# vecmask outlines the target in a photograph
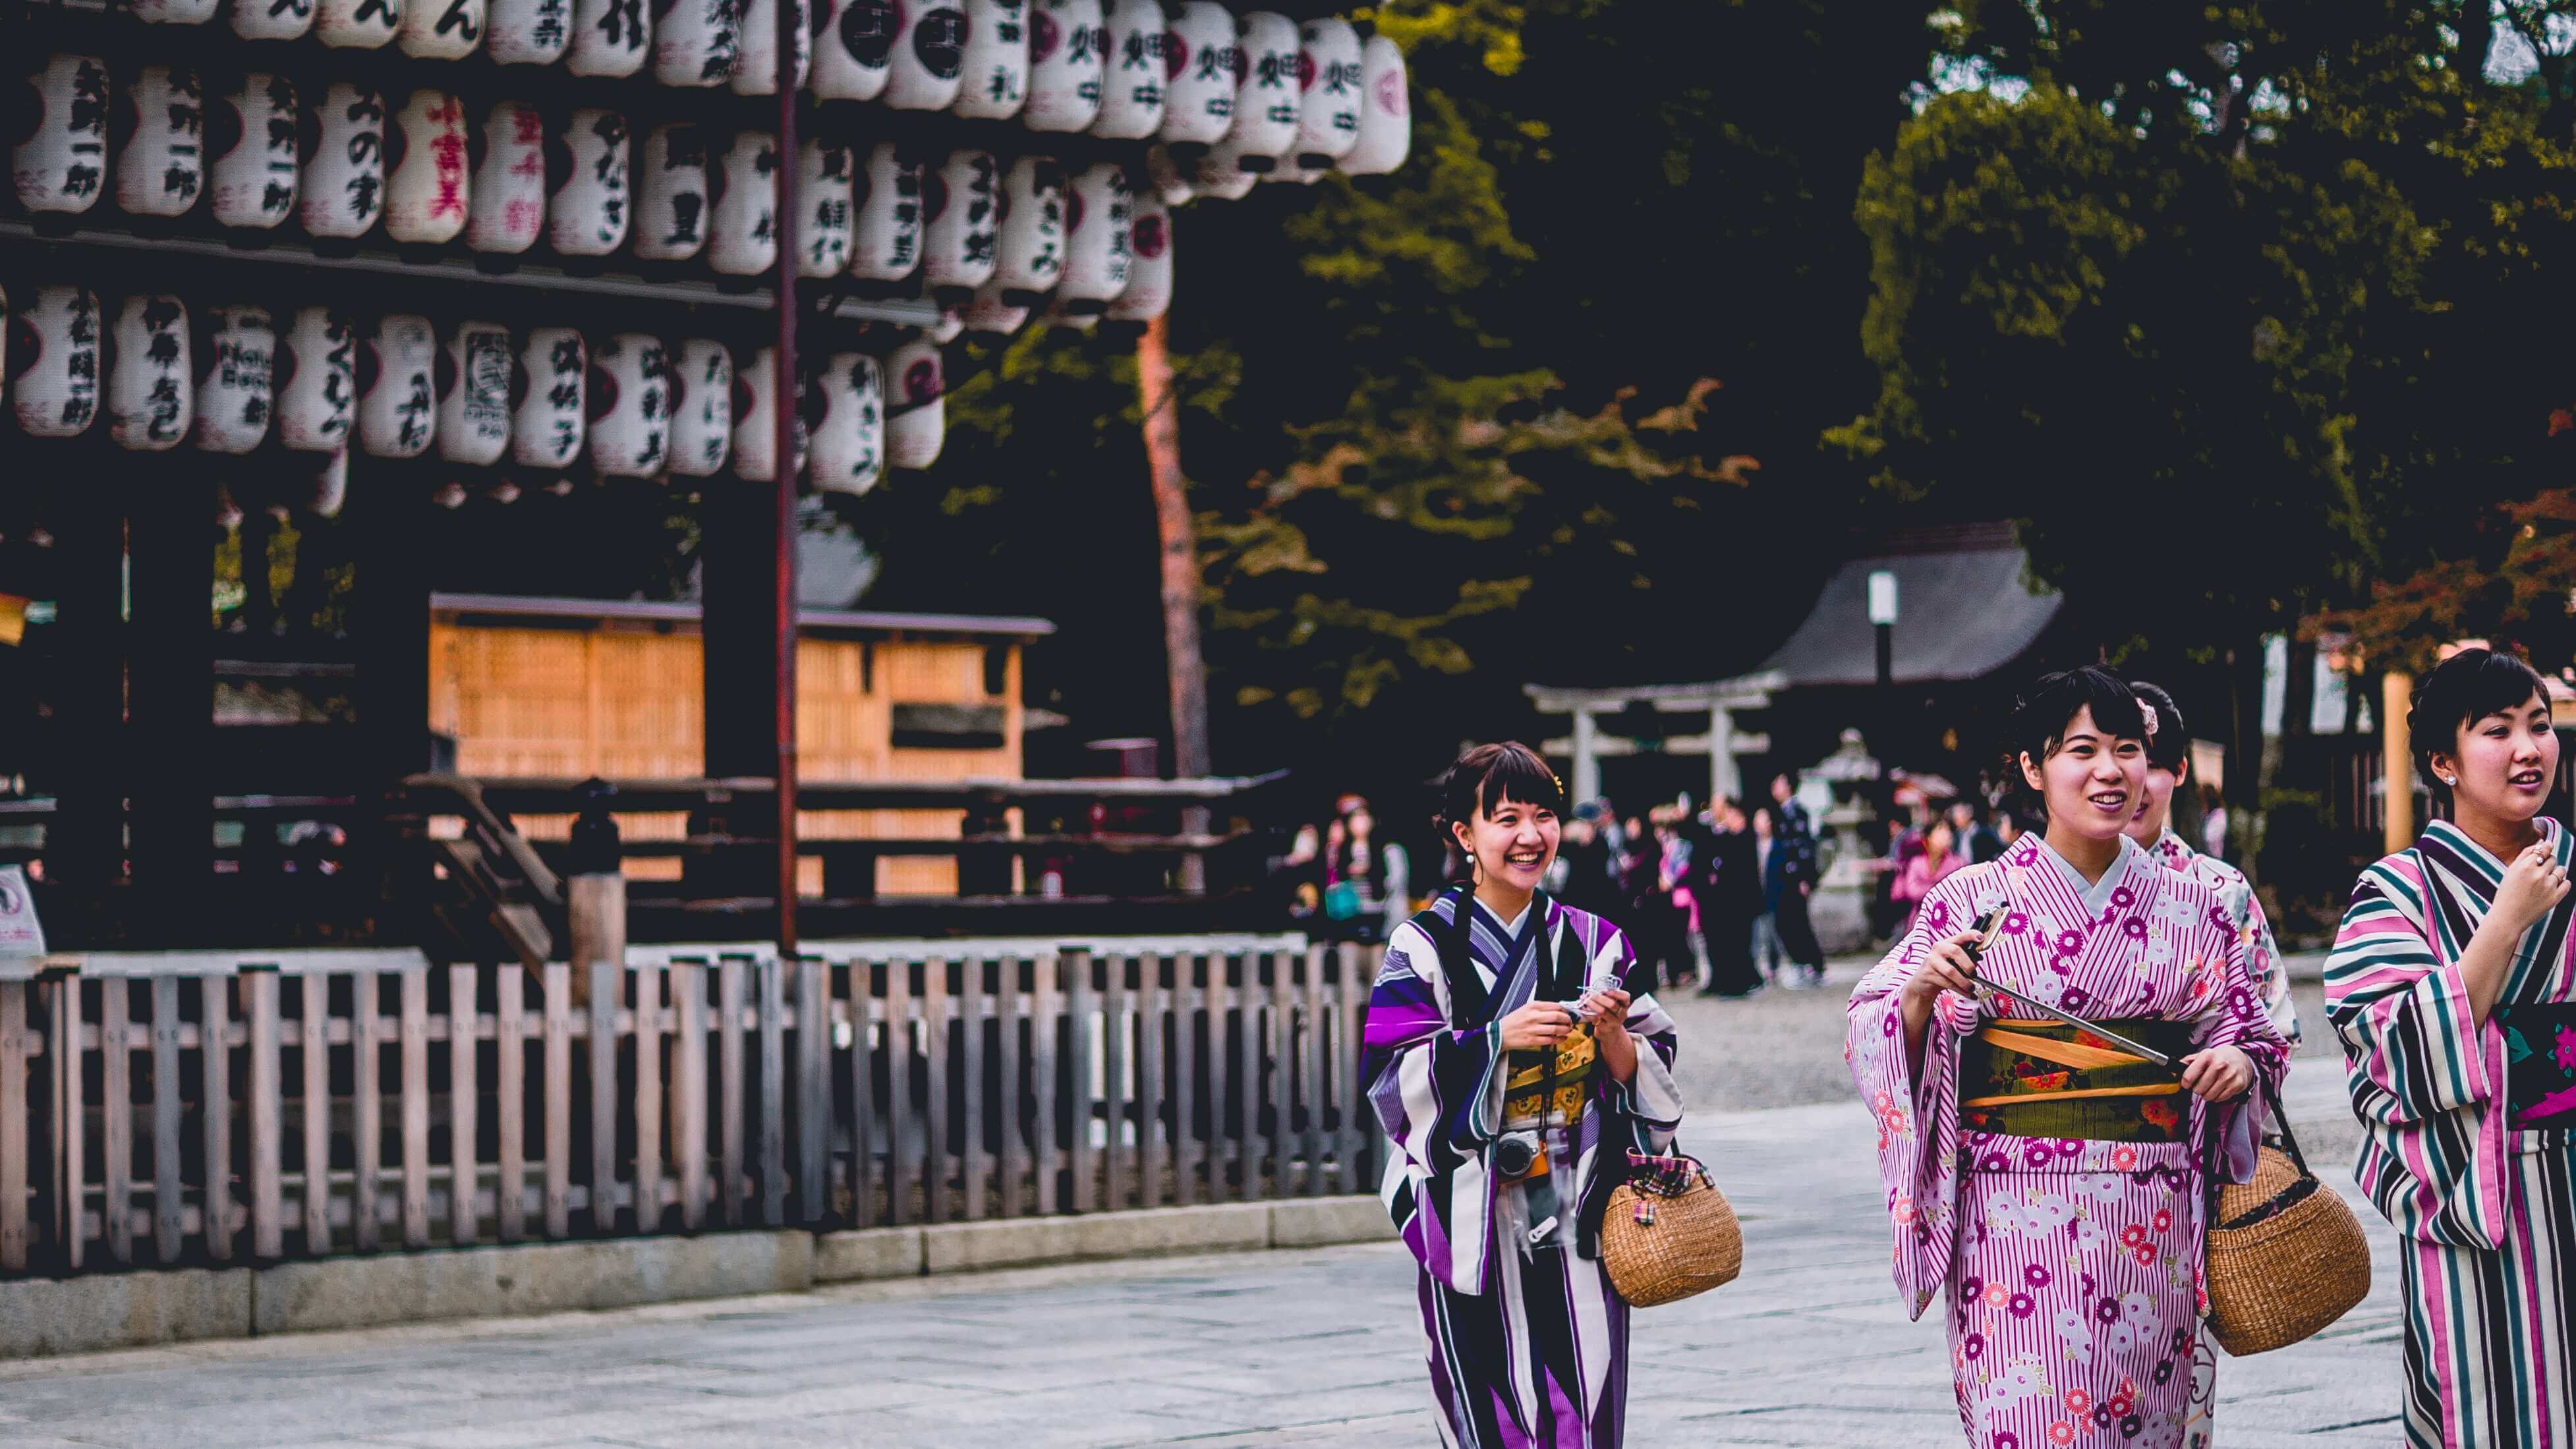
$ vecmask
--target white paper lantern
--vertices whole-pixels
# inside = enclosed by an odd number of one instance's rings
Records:
[[[247,40],[291,40],[301,37],[310,29],[313,18],[313,0],[235,0],[230,8],[232,26],[237,36]]]
[[[1249,194],[1261,178],[1242,166],[1243,155],[1240,142],[1230,137],[1210,149],[1199,159],[1190,188],[1193,195],[1222,200],[1238,200]],[[1275,166],[1275,157],[1264,164]]]
[[[521,348],[511,387],[514,403],[512,454],[517,463],[534,468],[568,468],[581,453],[585,437],[586,350],[580,333],[564,326],[531,328]]]
[[[477,252],[511,255],[527,251],[544,231],[547,217],[547,135],[543,114],[535,104],[506,100],[493,103],[478,138],[479,155],[469,188],[469,214],[463,235],[468,246]]]
[[[629,168],[629,138],[626,120],[617,112],[593,107],[573,111],[562,138],[555,143],[549,159],[564,168],[547,200],[548,237],[557,254],[574,257],[606,256],[625,241],[630,219]]]
[[[1362,43],[1356,30],[1346,19],[1326,18],[1307,20],[1301,27],[1299,73],[1303,87],[1296,155],[1300,167],[1324,170],[1349,153],[1358,139],[1364,72]]]
[[[1303,49],[1295,22],[1275,12],[1255,11],[1240,16],[1238,34],[1243,56],[1242,78],[1236,97],[1233,120],[1225,139],[1236,161],[1236,168],[1257,175],[1268,171],[1295,147],[1303,115],[1299,76]]]
[[[437,409],[434,394],[438,347],[430,320],[416,315],[394,314],[381,317],[372,336],[361,345],[358,370],[358,442],[368,456],[407,458],[423,455],[433,441]]]
[[[137,20],[149,24],[198,25],[211,19],[219,7],[219,0],[130,0],[128,9]]]
[[[891,50],[889,75],[882,97],[887,106],[902,110],[945,110],[955,102],[960,88],[966,27],[965,15],[952,0],[910,0],[897,6],[897,30]]]
[[[853,222],[849,267],[851,275],[872,282],[897,282],[911,275],[920,265],[923,197],[921,166],[905,160],[895,142],[881,142],[870,151],[853,182]]]
[[[863,495],[880,480],[883,464],[883,387],[880,366],[874,357],[856,351],[833,354],[815,384],[821,411],[819,420],[810,418],[810,477],[814,488]]]
[[[394,242],[415,245],[442,244],[461,233],[469,212],[470,195],[465,114],[461,102],[452,94],[432,89],[415,90],[393,120],[388,142],[389,166],[386,188],[385,229]]]
[[[213,307],[196,390],[194,439],[200,450],[236,456],[254,451],[267,436],[272,410],[271,381],[276,338],[270,313],[262,307],[237,305]]]
[[[1168,207],[1179,207],[1194,198],[1195,190],[1191,178],[1195,172],[1195,166],[1185,167],[1174,156],[1168,146],[1158,143],[1148,148],[1146,158],[1147,190],[1159,196]]]
[[[330,48],[379,49],[398,35],[407,0],[316,0],[313,29],[322,44]],[[412,3],[429,4],[437,0],[412,0]]]
[[[944,442],[944,360],[939,344],[927,338],[915,338],[894,349],[885,362],[886,396],[885,449],[887,466],[915,470],[928,468],[936,461]]]
[[[1018,114],[1025,103],[1029,80],[1028,0],[964,0],[966,31],[960,90],[953,109],[957,116],[976,119],[1003,119]]]
[[[1104,25],[1105,69],[1099,114],[1090,129],[1093,135],[1116,139],[1139,139],[1157,134],[1164,120],[1167,77],[1164,48],[1167,20],[1159,0],[1109,0]]]
[[[1408,156],[1412,133],[1406,64],[1401,50],[1387,36],[1372,36],[1364,47],[1358,139],[1352,150],[1339,161],[1339,169],[1350,175],[1388,175],[1403,165]]]
[[[398,29],[400,45],[405,54],[422,59],[459,59],[473,53],[480,46],[486,21],[484,0],[406,0]]]
[[[652,49],[651,19],[644,0],[575,0],[573,32],[565,67],[574,75],[620,77],[635,75],[642,68]]]
[[[679,477],[706,477],[723,470],[731,451],[733,420],[733,370],[729,351],[719,342],[704,338],[684,341],[671,367],[669,471]]]
[[[1026,125],[1033,131],[1069,133],[1087,131],[1098,118],[1105,67],[1105,35],[1101,0],[1034,0],[1029,17],[1031,57],[1029,91],[1023,114]]]
[[[511,436],[514,362],[508,328],[495,323],[468,321],[458,325],[442,350],[435,375],[439,401],[435,435],[441,457],[450,463],[486,467],[499,461]]]
[[[489,0],[485,51],[497,65],[550,65],[563,57],[569,45],[573,11],[572,0]]]
[[[798,210],[795,240],[798,275],[805,277],[833,277],[848,266],[852,231],[852,159],[848,148],[809,139],[800,145],[796,194]]]
[[[765,133],[747,130],[737,133],[711,178],[712,213],[707,250],[709,263],[716,272],[728,275],[759,275],[775,264],[777,254],[776,183],[777,152],[774,138]]]
[[[115,157],[114,172],[119,207],[130,215],[161,217],[181,216],[195,204],[203,185],[204,98],[195,73],[187,69],[146,64],[116,97],[124,116],[125,142]]]
[[[738,52],[738,0],[658,0],[654,22],[654,76],[661,85],[676,87],[715,87],[730,80]]]
[[[138,295],[126,297],[113,326],[108,408],[111,436],[118,445],[131,450],[160,451],[175,448],[188,434],[193,412],[193,378],[188,317],[183,303],[173,295]]]
[[[1165,314],[1172,296],[1174,276],[1172,217],[1160,198],[1150,192],[1136,196],[1129,231],[1129,260],[1125,287],[1107,306],[1105,315],[1114,321],[1147,322]]]
[[[1062,167],[1050,156],[1022,156],[1013,163],[1005,178],[1002,229],[996,277],[1009,301],[1029,305],[1054,289],[1063,272],[1066,240],[1065,178]]]
[[[1030,314],[1029,306],[1011,301],[997,279],[979,287],[963,312],[965,330],[998,337],[1007,337],[1017,333],[1027,324]]]
[[[776,474],[775,380],[776,356],[774,348],[760,348],[748,366],[735,370],[731,402],[732,421],[732,459],[735,475],[748,482],[774,482]]]
[[[1183,0],[1166,39],[1169,79],[1160,138],[1166,143],[1187,149],[1215,144],[1229,132],[1239,81],[1241,53],[1234,15],[1214,0]]]
[[[296,92],[285,77],[255,71],[246,76],[240,88],[209,106],[207,144],[213,157],[212,212],[220,226],[247,229],[272,229],[296,211],[300,136]]]
[[[21,429],[35,437],[64,438],[78,436],[90,426],[98,411],[102,322],[96,298],[83,287],[47,286],[36,289],[32,304],[21,313],[11,330],[16,344],[9,362],[14,371],[14,413]]]
[[[277,349],[274,374],[279,439],[289,449],[326,452],[341,448],[349,437],[354,407],[354,330],[347,319],[322,306],[301,307]]]
[[[817,98],[862,101],[875,100],[885,91],[891,72],[893,47],[899,26],[898,0],[816,0],[823,21],[812,32],[811,87]]]
[[[668,125],[655,128],[643,141],[636,174],[633,249],[638,258],[650,261],[678,261],[696,256],[705,246],[708,227],[708,169],[703,134],[695,125]]]
[[[729,86],[734,93],[745,95],[775,95],[777,82],[778,0],[741,0],[741,19],[736,60]],[[812,41],[809,27],[804,21],[806,6],[803,0],[789,0],[798,18],[793,30],[795,87],[802,88],[808,79]]]
[[[1129,274],[1134,196],[1122,166],[1104,160],[1074,176],[1066,192],[1064,262],[1058,287],[1060,304],[1073,316],[1095,315],[1126,288]]]
[[[988,151],[960,150],[949,153],[937,171],[925,178],[924,265],[926,282],[937,293],[959,295],[972,292],[992,276],[999,255],[1000,179],[998,164]]]
[[[29,97],[19,122],[24,137],[12,149],[15,190],[21,208],[30,212],[81,213],[96,204],[107,183],[110,82],[106,67],[93,57],[56,54],[26,77]]]
[[[594,350],[588,379],[589,445],[593,465],[602,476],[653,477],[664,471],[670,432],[670,370],[667,352],[659,337],[629,331],[609,336]]]
[[[317,238],[353,239],[370,232],[383,214],[384,197],[385,106],[378,92],[347,82],[333,82],[307,117],[309,136],[299,186],[299,218],[307,233]]]
[[[344,506],[348,484],[350,450],[345,445],[324,455],[312,475],[305,508],[313,516],[326,519],[336,517]]]

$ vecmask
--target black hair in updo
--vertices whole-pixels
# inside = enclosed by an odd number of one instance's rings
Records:
[[[2464,648],[2441,662],[2428,674],[2416,693],[2407,719],[2418,775],[2439,800],[2447,800],[2451,791],[2430,768],[2431,754],[2456,752],[2460,730],[2493,714],[2517,710],[2537,699],[2548,700],[2547,686],[2538,672],[2518,655],[2480,647]]]
[[[1453,826],[1471,821],[1479,811],[1489,815],[1506,799],[1564,814],[1567,806],[1563,784],[1536,751],[1516,741],[1473,746],[1464,752],[1436,781],[1441,808],[1435,818],[1444,841],[1455,839]]]
[[[2151,713],[2155,719],[2155,729],[2152,737],[2146,740],[2146,753],[2150,766],[2178,773],[2189,753],[2187,728],[2177,706],[2167,692],[2157,685],[2142,681],[2133,681],[2131,686],[2143,705],[2145,713]]]
[[[2023,693],[2011,720],[2012,779],[2020,779],[2019,758],[2025,753],[2036,763],[2046,761],[2060,749],[2066,729],[2078,713],[2090,709],[2095,726],[2115,737],[2148,740],[2144,711],[2140,698],[2130,685],[2099,666],[2086,666],[2041,676]]]

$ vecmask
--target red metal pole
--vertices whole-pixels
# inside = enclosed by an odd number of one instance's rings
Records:
[[[804,6],[793,0],[778,0],[777,19],[778,164],[775,221],[778,266],[775,356],[775,431],[774,703],[777,861],[777,948],[783,963],[797,955],[798,847],[797,793],[796,440],[798,416],[796,337],[797,135],[798,78],[796,68]]]

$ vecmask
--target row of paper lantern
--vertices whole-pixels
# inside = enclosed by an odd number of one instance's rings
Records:
[[[822,8],[796,31],[810,49],[795,58],[797,82],[825,100],[880,101],[891,108],[990,119],[1023,118],[1030,130],[1232,148],[1255,174],[1293,153],[1304,165],[1380,175],[1401,163],[1410,139],[1403,58],[1392,42],[1331,17],[1298,23],[1274,11],[1233,14],[1214,0],[1184,0],[1168,11],[1161,0],[789,0]],[[455,59],[483,49],[501,65],[564,63],[574,75],[624,77],[650,69],[664,85],[775,93],[777,0],[306,0],[235,0],[231,25],[244,39],[289,40],[314,32],[327,47],[376,48],[392,43],[420,59]],[[136,0],[133,13],[149,23],[198,24],[213,19],[220,0]]]
[[[186,306],[172,295],[128,295],[109,319],[93,293],[76,286],[42,286],[12,322],[7,352],[17,424],[38,438],[82,436],[103,413],[115,444],[144,452],[192,445],[213,454],[248,455],[274,437],[287,451],[397,458],[437,457],[451,464],[568,470],[586,455],[596,474],[624,478],[734,476],[762,483],[776,478],[774,351],[763,348],[740,370],[723,344],[699,337],[670,346],[653,334],[621,331],[591,343],[569,326],[510,327],[466,320],[440,338],[427,317],[391,313],[364,330],[330,307],[302,306],[280,328],[265,307],[214,306],[194,333]],[[944,367],[938,344],[920,337],[882,358],[854,350],[827,355],[803,382],[804,466],[815,488],[857,493],[873,487],[885,467],[928,468],[944,442]]]
[[[713,158],[697,126],[661,126],[646,136],[634,166],[626,120],[615,111],[581,108],[553,129],[538,107],[510,100],[493,105],[478,136],[468,137],[462,103],[444,92],[420,90],[391,118],[375,92],[337,82],[325,93],[311,142],[299,146],[293,89],[279,78],[254,73],[226,104],[239,114],[239,138],[212,159],[212,186],[202,185],[201,128],[174,101],[195,89],[185,73],[151,65],[132,87],[141,115],[115,166],[119,206],[138,215],[178,216],[205,191],[220,225],[275,228],[293,213],[314,237],[354,240],[381,224],[396,243],[440,245],[460,237],[478,253],[523,254],[543,236],[559,256],[604,257],[630,242],[638,259],[666,263],[703,256],[716,273],[757,276],[776,264],[776,144],[766,132],[741,131]],[[800,274],[898,284],[922,270],[931,289],[965,295],[998,273],[1006,290],[1032,297],[1055,290],[1076,313],[1102,311],[1129,289],[1131,269],[1148,273],[1137,320],[1158,314],[1168,293],[1168,251],[1151,244],[1169,231],[1155,192],[1139,211],[1124,167],[1101,161],[1069,177],[1050,157],[1024,154],[1005,168],[990,151],[955,151],[929,172],[884,141],[858,160],[849,148],[812,139],[798,150],[799,211],[792,238]],[[31,210],[79,210],[96,201],[96,184],[69,165],[32,165],[22,146],[14,183]]]

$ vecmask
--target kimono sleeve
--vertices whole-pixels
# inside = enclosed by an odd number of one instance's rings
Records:
[[[1638,1065],[1632,1081],[1623,1084],[1601,1072],[1604,1103],[1612,1110],[1632,1118],[1642,1147],[1658,1154],[1669,1150],[1685,1109],[1672,1067],[1677,1053],[1677,1027],[1650,992],[1633,996],[1625,1021],[1626,1029],[1639,1042]],[[1626,980],[1637,961],[1624,933],[1612,927],[1591,956],[1587,980]]]
[[[1396,1150],[1380,1191],[1400,1236],[1424,1268],[1463,1294],[1483,1291],[1493,1187],[1484,1165],[1484,1149],[1498,1129],[1502,1083],[1499,1022],[1465,1032],[1449,1029],[1435,949],[1427,936],[1409,922],[1391,937],[1372,993],[1364,1032],[1362,1071],[1371,1105]]]
[[[1918,911],[1912,927],[1862,980],[1849,1003],[1845,1054],[1854,1082],[1877,1124],[1879,1164],[1894,1236],[1893,1275],[1911,1317],[1919,1317],[1948,1278],[1955,1249],[1955,1223],[1959,1042],[1976,1029],[1980,1013],[1976,1004],[1945,1000],[1925,1028],[1919,1077],[1908,1057],[1900,990],[1952,922],[1971,919],[1972,881],[1986,877],[1983,871],[1967,871],[1949,877],[1931,893],[1950,908]]]
[[[2245,1053],[2256,1075],[2252,1087],[2236,1100],[2215,1103],[2195,1097],[2193,1111],[2200,1120],[2216,1125],[2228,1182],[2249,1181],[2258,1163],[2261,1127],[2272,1103],[2278,1103],[2288,1067],[2290,1044],[2276,1025],[2248,969],[2247,937],[2213,904],[2213,913],[2194,933],[2194,954],[2203,962],[2216,962],[2217,983],[2203,995],[2193,1019],[2192,1041],[2196,1050],[2229,1045]],[[2215,892],[2202,898],[2214,902]]]
[[[2302,1039],[2286,966],[2261,901],[2248,884],[2242,885],[2244,910],[2239,929],[2247,971],[2276,1030],[2284,1040],[2294,1046]]]
[[[2442,965],[2431,947],[2425,892],[2396,856],[2370,867],[2359,879],[2325,967],[2326,1011],[2344,1045],[2354,1106],[2364,1120],[2392,1127],[2413,1124],[2490,1099],[2493,1088],[2465,984],[2456,965]]]

